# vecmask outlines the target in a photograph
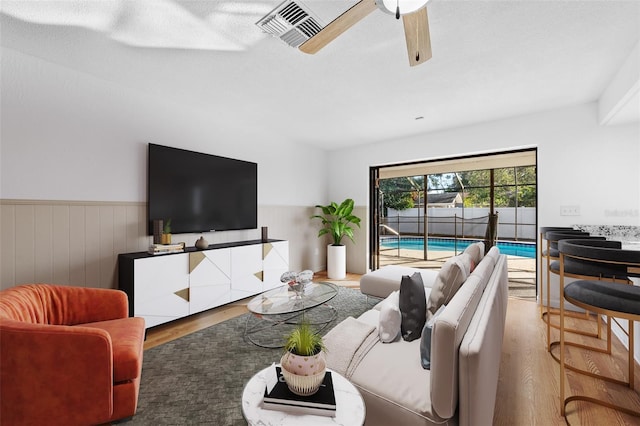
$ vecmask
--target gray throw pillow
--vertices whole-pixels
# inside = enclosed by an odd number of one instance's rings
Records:
[[[412,341],[420,337],[423,328],[426,321],[426,303],[424,286],[420,272],[416,272],[411,276],[403,275],[401,282],[399,296],[399,307],[401,315],[401,330],[402,338],[406,341]]]
[[[421,364],[424,369],[430,369],[431,359],[431,341],[432,329],[435,322],[437,318],[442,312],[447,305],[442,305],[425,325],[422,331],[420,346],[420,352]]]

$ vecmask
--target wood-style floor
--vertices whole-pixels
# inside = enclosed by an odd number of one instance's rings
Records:
[[[510,298],[508,308],[494,421],[494,425],[506,426],[529,425],[561,425],[566,424],[560,413],[560,388],[559,365],[546,350],[546,325],[540,317],[539,308],[534,301]],[[170,323],[155,327],[148,332],[144,349],[148,349],[247,312],[246,305],[250,298]],[[567,396],[580,393],[640,411],[640,393],[636,390],[569,372],[565,380]],[[613,357],[573,350],[568,351],[568,360],[578,366],[626,380],[627,364],[627,351],[614,336],[613,341]],[[627,415],[591,404],[575,402],[567,407],[567,418],[571,425],[640,425],[640,418]],[[359,275],[349,274],[342,284],[357,288]],[[590,343],[593,339],[569,334],[571,340],[581,343]],[[636,363],[635,376],[635,388],[640,388],[640,368]],[[570,320],[575,327],[589,327],[581,322]],[[552,340],[557,340],[559,335],[557,331],[552,329]],[[314,279],[323,279],[327,276],[318,272]]]

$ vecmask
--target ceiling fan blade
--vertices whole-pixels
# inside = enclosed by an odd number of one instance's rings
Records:
[[[428,19],[426,6],[414,12],[403,16],[403,21],[407,48],[410,66],[416,66],[426,61],[432,57],[432,53],[431,46]]]
[[[300,51],[310,54],[314,54],[365,17],[378,8],[374,0],[361,0],[330,23],[314,36],[299,46]]]

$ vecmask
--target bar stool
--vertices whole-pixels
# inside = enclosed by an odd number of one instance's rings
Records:
[[[561,274],[561,264],[560,260],[552,262],[550,266],[552,273],[559,275],[559,288],[566,287],[565,277],[582,280],[596,280],[610,283],[633,284],[628,278],[626,268],[616,264],[607,264],[573,257],[564,259],[564,270]],[[604,248],[614,250],[620,250],[622,244],[618,241],[611,241],[592,238],[579,237],[581,239],[568,239],[560,240],[558,244],[564,244],[569,241],[581,246],[585,252],[592,248]],[[567,341],[566,345],[601,353],[611,354],[611,318],[607,317],[606,349],[597,346],[585,345]],[[601,316],[596,314],[597,332],[595,333],[578,329],[565,328],[564,331],[600,339],[602,335],[602,324]],[[560,345],[560,340],[552,342],[548,342],[550,354],[559,363],[561,358],[553,352],[552,348]],[[591,320],[589,311],[585,311],[585,316],[581,317],[572,312],[567,312],[565,304],[565,315],[581,319]],[[568,369],[575,371],[574,366],[566,365]],[[561,298],[561,303],[565,302]]]
[[[635,390],[634,362],[634,321],[640,321],[640,287],[622,283],[588,280],[578,280],[560,288],[561,293],[560,316],[560,390],[561,414],[566,418],[566,406],[573,401],[582,401],[595,404],[623,412],[630,415],[640,417],[639,411],[624,407],[584,395],[575,395],[565,398],[565,368],[573,371],[619,385],[627,386],[631,389]],[[565,300],[588,311],[607,316],[608,331],[610,335],[612,318],[626,319],[628,323],[627,332],[629,345],[628,358],[628,377],[626,381],[570,366],[566,362],[565,351],[570,342],[565,342]],[[564,277],[566,267],[572,262],[585,262],[608,269],[624,271],[627,277],[640,277],[640,251],[594,246],[579,240],[563,240],[559,242],[560,258],[560,276]],[[611,350],[609,343],[609,355]]]
[[[576,230],[571,227],[540,227],[539,230],[540,235],[539,252],[540,256],[539,258],[540,284],[539,288],[540,312],[541,317],[543,320],[549,308],[548,306],[544,304],[544,290],[543,269],[544,261],[549,252],[549,243],[545,236],[547,232],[553,232],[576,233],[583,234],[583,231]],[[547,247],[545,250],[544,243],[546,241]]]
[[[565,239],[577,239],[575,238],[601,241],[605,241],[605,237],[590,236],[588,233],[579,231],[570,232],[562,231],[549,231],[544,235],[547,242],[546,259],[546,284],[547,290],[546,313],[543,318],[547,325],[547,350],[551,351],[553,344],[551,341],[551,328],[559,329],[559,324],[551,322],[551,315],[559,315],[559,310],[554,310],[551,306],[551,273],[557,274],[558,269],[557,265],[559,260],[558,241]],[[601,338],[601,324],[597,320],[597,332],[591,332],[585,331],[578,329],[570,329],[569,332]],[[580,319],[590,320],[589,312],[582,313],[572,312],[570,315]],[[595,276],[576,276],[574,278],[592,278]],[[598,278],[599,274],[594,277]]]

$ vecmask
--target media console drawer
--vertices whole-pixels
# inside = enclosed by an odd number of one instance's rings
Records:
[[[289,269],[289,241],[271,240],[264,242],[257,240],[213,245],[205,250],[196,250],[189,247],[186,252],[160,255],[151,255],[145,252],[120,254],[118,258],[119,274],[119,288],[127,293],[129,301],[129,315],[143,317],[148,328],[248,297],[281,285],[280,276]]]

